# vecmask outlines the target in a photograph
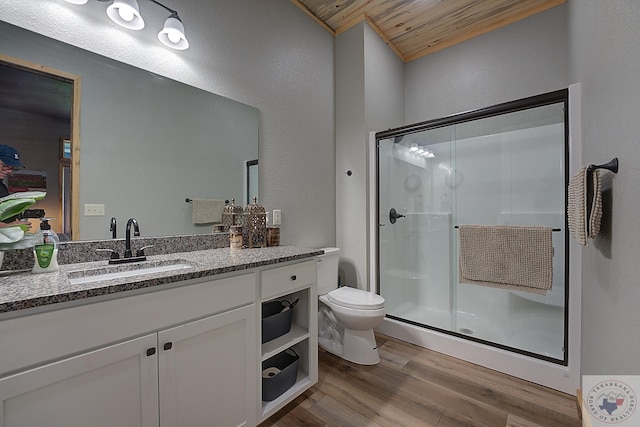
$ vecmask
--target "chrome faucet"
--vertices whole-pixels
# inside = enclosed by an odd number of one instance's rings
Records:
[[[117,222],[115,217],[112,217],[110,223],[110,230],[112,233],[112,239],[116,239],[117,238],[117,234],[116,233],[117,227],[116,222]]]
[[[134,236],[140,236],[138,221],[134,218],[130,218],[127,223],[126,228],[126,232],[125,249],[124,258],[128,258],[132,257],[131,244],[131,227],[133,224],[134,230]]]

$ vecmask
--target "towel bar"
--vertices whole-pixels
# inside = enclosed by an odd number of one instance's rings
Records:
[[[187,203],[191,203],[192,201],[192,199],[190,198],[185,198],[185,202]],[[225,204],[229,204],[229,200],[225,199]]]
[[[590,172],[597,169],[605,169],[617,174],[619,165],[618,162],[618,157],[614,158],[610,161],[606,163],[600,165],[596,165],[590,164],[587,169]]]
[[[558,232],[563,231],[559,228],[553,228],[552,231],[554,232]],[[456,229],[457,229],[460,227],[456,225],[456,226],[453,227]]]

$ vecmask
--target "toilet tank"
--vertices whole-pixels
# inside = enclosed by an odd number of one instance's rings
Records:
[[[324,250],[324,254],[318,256],[317,280],[318,288],[317,295],[324,295],[338,287],[338,268],[340,249],[338,248],[321,248]]]

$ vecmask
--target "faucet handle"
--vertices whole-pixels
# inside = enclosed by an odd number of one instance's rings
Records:
[[[110,230],[112,234],[112,238],[115,239],[117,238],[117,221],[115,217],[112,217],[110,221]]]
[[[96,252],[111,252],[110,259],[119,259],[119,253],[116,251],[111,249],[107,249],[100,248],[96,249]]]
[[[136,256],[139,257],[145,256],[145,255],[144,251],[147,249],[152,247],[156,245],[147,245],[138,249],[136,253]]]

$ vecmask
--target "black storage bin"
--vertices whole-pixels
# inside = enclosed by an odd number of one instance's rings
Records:
[[[296,299],[292,304],[285,300],[270,301],[262,304],[262,343],[270,341],[289,332],[290,331],[293,317],[293,310],[299,299]],[[282,310],[288,307],[288,309],[284,311]]]
[[[262,362],[262,370],[263,374],[262,383],[262,400],[268,402],[276,399],[296,383],[299,364],[299,356],[292,349],[288,349]],[[269,374],[270,368],[276,368],[280,371],[273,374]]]

